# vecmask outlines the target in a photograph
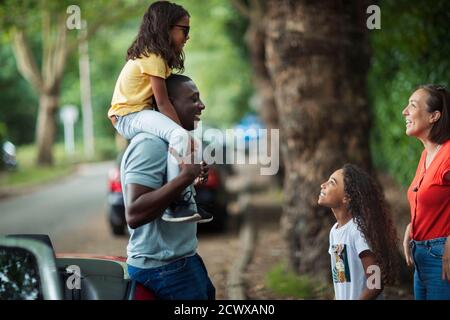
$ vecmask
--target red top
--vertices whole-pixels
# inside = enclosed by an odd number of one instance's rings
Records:
[[[443,237],[450,235],[450,181],[443,178],[450,170],[450,139],[444,143],[427,169],[425,167],[426,152],[425,149],[422,153],[415,176],[408,190],[407,195],[411,210],[411,238],[418,241],[428,240]]]

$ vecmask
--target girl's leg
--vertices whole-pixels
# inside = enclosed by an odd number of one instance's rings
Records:
[[[170,144],[168,145],[180,155],[184,155],[183,145],[185,142],[188,135],[187,131],[169,118],[159,112],[152,110],[142,110],[142,111],[119,117],[115,127],[119,134],[129,141],[131,139],[140,132],[146,132],[157,136]],[[179,173],[179,167],[176,158],[169,153],[168,155],[167,174],[168,181],[174,179]]]
[[[153,110],[144,110],[135,113],[133,117],[128,121],[129,131],[136,134],[140,132],[147,132],[159,137],[168,143],[170,148],[181,157],[185,157],[189,153],[188,146],[191,137],[187,131],[175,122],[163,114]],[[181,201],[177,201],[179,208],[170,208],[164,216],[163,214],[163,219],[167,221],[179,222],[199,220],[198,210],[194,199],[195,191],[194,187],[191,185],[184,190],[181,197]],[[171,181],[180,174],[178,159],[168,151],[167,164],[167,181]]]
[[[123,116],[119,116],[116,125],[115,123],[115,128],[119,134],[127,140],[131,140],[136,134],[140,132],[134,127],[133,122],[134,124],[134,119],[137,115],[139,113],[133,113]]]
[[[131,117],[126,123],[127,129],[123,128],[122,131],[129,136],[134,133],[134,135],[140,132],[147,132],[159,137],[169,143],[169,147],[176,151],[180,156],[185,154],[186,144],[189,135],[187,131],[175,122],[163,114],[153,110],[142,110],[142,111],[123,117],[124,118]],[[179,175],[179,168],[178,163],[175,157],[168,153],[167,174],[168,182]]]
[[[139,133],[144,132],[150,133],[159,137],[169,143],[169,147],[173,149],[180,157],[184,157],[189,154],[189,142],[193,140],[197,147],[195,157],[196,164],[200,162],[202,153],[200,141],[196,141],[187,131],[175,122],[163,114],[153,110],[143,110],[141,111],[120,117],[116,125],[116,130],[125,138],[129,140]],[[168,182],[179,175],[179,167],[177,159],[170,153],[168,153],[167,176]]]

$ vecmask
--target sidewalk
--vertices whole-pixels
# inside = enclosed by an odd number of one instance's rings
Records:
[[[240,213],[242,222],[239,234],[240,250],[228,275],[227,288],[227,299],[280,299],[266,287],[265,280],[266,273],[282,261],[288,255],[279,227],[282,208],[282,196],[277,184],[276,177],[260,175],[259,166],[253,165],[234,166],[235,175],[227,184],[227,188],[238,195],[237,209]]]

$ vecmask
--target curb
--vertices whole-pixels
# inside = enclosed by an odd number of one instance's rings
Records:
[[[235,300],[246,300],[245,289],[245,285],[243,275],[252,258],[257,240],[257,229],[255,226],[254,216],[249,213],[250,201],[250,196],[248,193],[244,193],[239,196],[238,202],[239,212],[243,218],[243,224],[240,229],[239,235],[241,251],[235,262],[234,262],[228,275],[226,289],[227,287],[227,293],[228,299]]]

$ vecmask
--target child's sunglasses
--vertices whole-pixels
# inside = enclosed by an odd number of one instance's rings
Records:
[[[185,37],[187,37],[189,35],[190,27],[190,26],[179,25],[175,25],[173,26],[178,27],[182,29]]]

